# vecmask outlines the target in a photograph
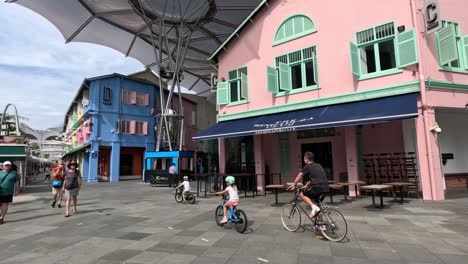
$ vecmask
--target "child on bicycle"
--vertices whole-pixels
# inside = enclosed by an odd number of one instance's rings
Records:
[[[183,186],[184,187],[183,194],[182,192],[183,201],[185,201],[187,193],[191,190],[191,189],[189,181],[188,176],[184,176],[183,179],[184,180],[181,184],[176,187],[177,189]]]
[[[239,198],[237,186],[235,184],[235,178],[232,176],[228,176],[225,178],[225,182],[226,182],[228,186],[224,191],[218,192],[217,191],[216,195],[225,195],[227,192],[229,195],[229,199],[224,205],[223,212],[224,216],[220,223],[227,223],[228,220],[226,214],[227,216],[227,208],[231,206],[238,206],[239,204]]]

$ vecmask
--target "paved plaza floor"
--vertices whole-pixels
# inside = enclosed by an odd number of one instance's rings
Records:
[[[282,229],[280,217],[281,207],[273,207],[274,195],[245,198],[241,197],[241,207],[247,213],[250,224],[246,234],[239,234],[235,230],[217,226],[214,220],[214,209],[220,201],[220,197],[198,198],[195,205],[175,203],[173,191],[166,187],[154,188],[138,182],[130,182],[89,184],[85,185],[79,197],[79,214],[64,218],[64,209],[51,208],[49,189],[44,186],[33,186],[28,188],[26,193],[17,197],[11,206],[4,225],[0,225],[0,263],[101,263],[283,263],[467,263],[468,245],[468,199],[463,197],[442,202],[432,202],[412,200],[402,204],[392,202],[390,198],[385,198],[385,209],[370,208],[371,198],[364,198],[336,204],[348,220],[349,230],[347,239],[339,243],[330,242],[322,239],[307,229],[292,233]],[[292,197],[292,193],[282,193],[279,198],[280,202],[286,202]],[[334,201],[340,201],[343,196],[336,196]]]

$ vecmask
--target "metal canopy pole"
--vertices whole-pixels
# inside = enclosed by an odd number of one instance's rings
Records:
[[[183,12],[180,0],[178,0],[179,14],[179,19],[170,16],[166,19],[166,11],[169,0],[165,1],[163,12],[159,14],[146,10],[141,1],[145,1],[146,7],[152,8],[150,3],[145,0],[137,0],[138,6],[131,4],[136,13],[142,17],[150,31],[151,42],[154,50],[154,55],[159,71],[160,100],[161,104],[161,111],[158,122],[156,151],[160,151],[162,145],[172,151],[174,147],[178,147],[178,151],[182,151],[184,136],[184,114],[183,99],[180,85],[183,78],[182,72],[185,59],[193,31],[200,27],[204,20],[202,15],[195,19],[190,20],[190,16],[202,9],[203,5],[199,6],[189,17],[184,17],[189,10],[189,8]],[[171,79],[167,100],[164,98],[163,83],[163,79]],[[174,92],[178,93],[178,112],[173,111],[171,108]],[[169,43],[170,34],[172,30],[175,30],[177,37],[177,41],[172,49]],[[154,27],[156,21],[159,21],[159,33]],[[207,9],[209,12],[212,1],[208,1]],[[167,58],[162,58],[164,47]],[[156,37],[158,37],[159,47],[156,46]],[[211,15],[207,11],[206,15]],[[151,20],[147,16],[152,16]],[[159,48],[159,57],[157,50]]]

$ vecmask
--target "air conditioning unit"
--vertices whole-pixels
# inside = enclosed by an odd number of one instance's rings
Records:
[[[89,105],[89,100],[84,98],[82,100],[82,105],[85,106]]]
[[[218,77],[217,74],[213,73],[211,73],[210,81],[210,85],[211,91],[212,93],[216,92],[216,89]]]

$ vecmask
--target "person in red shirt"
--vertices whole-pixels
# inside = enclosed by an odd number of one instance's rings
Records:
[[[52,169],[53,180],[52,185],[52,189],[53,201],[51,205],[54,208],[56,204],[57,199],[57,195],[59,199],[58,204],[58,208],[61,208],[61,203],[64,191],[62,187],[63,186],[65,171],[65,167],[62,160],[57,161],[57,166]]]

